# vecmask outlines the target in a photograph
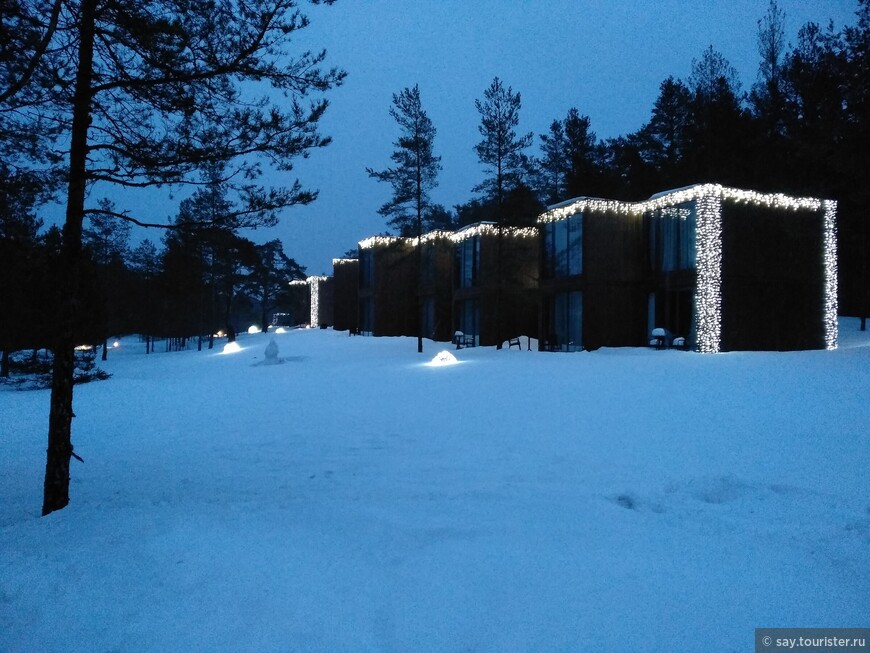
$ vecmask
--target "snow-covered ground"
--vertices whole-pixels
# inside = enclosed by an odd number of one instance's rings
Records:
[[[421,356],[413,339],[352,337],[324,329],[276,334],[282,365],[261,365],[270,335],[242,335],[238,354],[190,351],[146,356],[142,345],[128,338],[103,366],[113,379],[76,387],[74,443],[85,464],[72,462],[71,506],[46,518],[39,517],[49,392],[0,391],[0,651],[750,651],[756,627],[867,627],[870,609],[870,334],[858,333],[856,320],[841,320],[841,349],[832,352],[699,354],[628,349],[562,354],[483,348],[457,351],[459,364],[443,367],[426,365],[444,345],[427,342]]]

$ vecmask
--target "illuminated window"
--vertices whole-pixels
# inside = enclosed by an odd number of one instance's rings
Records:
[[[479,326],[480,304],[478,299],[461,301],[459,315],[459,329],[463,334],[477,336],[479,335]]]
[[[557,293],[549,300],[549,333],[547,339],[548,349],[562,351],[578,351],[582,349],[582,293],[578,291]]]
[[[680,207],[666,207],[647,213],[650,255],[654,270],[661,272],[670,272],[678,270],[688,270],[696,268],[696,212],[693,205],[684,205]]]
[[[478,236],[474,236],[466,239],[457,245],[456,248],[458,271],[457,279],[460,288],[468,288],[477,286],[479,278],[480,240]]]
[[[372,288],[374,281],[374,261],[373,257],[374,253],[374,249],[365,249],[360,251],[359,262],[359,270],[360,288],[367,289]]]
[[[559,277],[579,275],[583,272],[582,266],[583,232],[583,216],[581,212],[562,220],[546,223],[544,230],[545,260],[545,269],[549,277]]]

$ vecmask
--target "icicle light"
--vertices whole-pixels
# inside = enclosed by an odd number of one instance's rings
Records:
[[[394,236],[373,236],[358,242],[358,245],[361,250],[370,249],[391,245],[408,239],[406,239]]]
[[[477,236],[494,236],[498,234],[498,226],[492,223],[481,223],[463,229],[450,235],[451,240],[455,243],[459,243],[469,238]],[[539,230],[535,227],[518,228],[516,227],[503,227],[503,235],[510,238],[537,238],[539,235]]]
[[[696,241],[698,272],[697,302],[698,324],[698,346],[701,352],[718,352],[720,347],[721,327],[722,210],[722,202],[727,201],[753,204],[775,209],[824,211],[824,229],[823,258],[825,285],[824,294],[824,315],[825,345],[827,349],[836,349],[838,336],[837,317],[838,308],[837,287],[836,201],[774,194],[723,187],[717,184],[702,184],[660,194],[642,202],[628,202],[584,197],[555,206],[537,218],[540,225],[564,219],[578,213],[595,212],[609,212],[628,215],[638,215],[691,201],[696,202],[698,217]]]
[[[358,262],[358,259],[354,258],[334,258],[332,261],[334,267]]]
[[[459,243],[469,238],[484,235],[497,235],[498,227],[493,223],[479,223],[454,232],[438,230],[422,235],[420,239],[424,244],[441,240],[450,241],[454,243]],[[394,245],[401,243],[416,247],[418,241],[417,237],[407,238],[392,236],[373,236],[358,242],[360,249],[364,250]],[[540,235],[538,228],[534,227],[519,228],[515,227],[503,227],[504,236],[516,238],[536,238]]]

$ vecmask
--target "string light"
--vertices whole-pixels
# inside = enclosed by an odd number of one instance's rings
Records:
[[[837,246],[836,217],[837,202],[832,200],[823,201],[824,212],[824,252],[825,274],[825,307],[824,311],[825,329],[825,344],[827,350],[836,349],[838,345],[838,269]]]
[[[421,236],[420,241],[424,244],[441,240],[459,243],[469,238],[485,235],[498,235],[498,226],[493,223],[484,222],[469,226],[455,232],[451,232],[440,230],[429,232]],[[414,237],[382,236],[373,236],[358,242],[360,250],[403,244],[413,247],[418,244],[418,239]],[[539,230],[535,227],[520,228],[516,227],[502,227],[503,234],[509,237],[522,238],[538,238]]]
[[[699,351],[706,353],[717,353],[720,348],[721,326],[721,275],[722,253],[722,223],[721,200],[718,196],[708,195],[697,199],[696,254],[698,276],[696,296],[697,314],[697,343]]]
[[[358,259],[354,258],[334,258],[332,261],[334,267],[358,262]]]
[[[310,328],[319,328],[319,296],[321,283],[325,282],[328,278],[327,276],[309,276],[306,281],[310,287]]]
[[[459,243],[469,238],[480,236],[494,236],[498,234],[499,227],[493,223],[486,222],[473,225],[456,232],[450,234],[450,239],[455,243]],[[508,237],[521,238],[537,238],[539,235],[539,230],[534,227],[519,228],[517,227],[502,227],[503,234]]]
[[[583,197],[554,206],[538,218],[538,223],[546,223],[560,220],[579,212],[611,212],[637,215],[649,211],[699,199],[708,196],[715,196],[722,200],[759,204],[771,208],[796,210],[801,209],[819,210],[822,205],[822,200],[814,198],[788,196],[783,194],[769,194],[746,190],[724,187],[718,184],[701,184],[659,194],[647,200],[636,202],[627,202],[597,198]]]
[[[382,247],[395,244],[408,239],[406,239],[394,236],[373,236],[358,242],[358,245],[361,250],[372,249],[378,247]]]

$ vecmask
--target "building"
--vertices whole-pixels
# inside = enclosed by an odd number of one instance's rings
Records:
[[[541,350],[560,351],[648,345],[655,335],[657,344],[678,346],[702,352],[834,348],[837,342],[837,288],[836,201],[737,190],[708,183],[660,193],[641,203],[581,197],[548,208],[534,228],[500,228],[491,222],[471,225],[454,232],[433,232],[418,239],[378,236],[359,242],[358,293],[342,292],[335,311],[357,305],[359,331],[373,335],[416,336],[421,325],[424,337],[447,341],[458,330],[480,345],[494,345],[524,334],[538,339]],[[353,267],[348,263],[346,285],[352,286]]]
[[[704,352],[740,350],[787,350],[837,347],[837,319],[836,202],[727,188],[709,183],[661,193],[643,202],[630,203],[583,197],[550,207],[538,220],[542,230],[541,347],[564,350],[646,344],[653,329],[665,329],[669,339],[683,337],[688,348]]]

